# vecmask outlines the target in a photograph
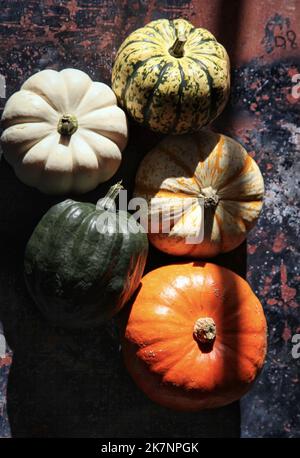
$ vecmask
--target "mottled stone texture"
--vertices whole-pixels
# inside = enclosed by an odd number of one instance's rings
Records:
[[[7,97],[20,87],[21,83],[34,72],[47,68],[61,69],[68,66],[85,70],[92,78],[109,82],[112,64],[117,48],[128,33],[152,19],[163,17],[173,18],[182,16],[211,30],[227,48],[231,57],[233,82],[231,100],[215,127],[242,142],[261,167],[266,182],[266,195],[264,209],[259,222],[248,238],[247,253],[245,244],[233,253],[214,260],[244,275],[247,270],[248,280],[262,302],[267,316],[269,328],[269,349],[266,365],[255,387],[241,402],[241,428],[243,437],[300,437],[299,400],[299,359],[293,359],[291,338],[300,328],[297,286],[299,279],[298,239],[299,163],[299,104],[296,91],[292,95],[293,75],[300,73],[299,47],[300,41],[296,26],[299,22],[299,7],[296,0],[251,0],[225,1],[179,0],[145,1],[139,0],[5,1],[0,0],[0,72],[6,79]],[[38,220],[51,205],[59,200],[42,195],[19,182],[3,159],[0,164],[0,313],[7,340],[14,353],[8,385],[7,407],[13,436],[86,436],[93,437],[118,436],[219,437],[239,436],[239,404],[213,411],[190,415],[170,412],[151,403],[136,388],[123,368],[116,327],[112,324],[88,333],[68,332],[50,327],[37,312],[25,290],[22,273],[22,261],[25,244]],[[121,169],[113,181],[123,176],[126,187],[131,191],[136,169],[141,158],[159,138],[132,124],[131,137]],[[0,437],[10,435],[5,413],[6,382],[12,354],[0,354]],[[173,260],[152,250],[147,269]],[[81,199],[95,201],[108,189],[109,182]],[[3,88],[0,92],[0,109],[4,107]]]

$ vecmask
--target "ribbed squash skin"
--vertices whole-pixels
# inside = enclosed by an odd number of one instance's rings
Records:
[[[230,85],[229,64],[229,59],[226,51],[210,32],[202,28],[196,28],[190,23],[183,19],[170,20],[162,19],[151,22],[130,34],[118,50],[112,74],[112,87],[117,97],[119,104],[126,109],[135,120],[158,132],[178,134],[195,131],[209,123],[219,115],[223,109],[228,98]],[[187,40],[184,45],[184,55],[180,58],[172,56],[169,51],[178,36],[186,35]]]
[[[30,293],[37,305],[46,317],[54,323],[62,326],[78,328],[98,325],[119,311],[123,305],[127,302],[138,286],[144,269],[148,250],[147,236],[143,232],[135,234],[131,233],[123,234],[118,232],[101,234],[97,229],[97,219],[102,212],[92,204],[76,202],[72,200],[67,200],[52,207],[44,216],[35,229],[27,245],[25,255],[25,279]],[[130,214],[124,213],[118,213],[118,221],[125,224]]]
[[[140,389],[151,399],[157,403],[172,409],[186,411],[193,411],[224,406],[240,398],[251,388],[263,365],[266,353],[267,341],[266,336],[267,328],[263,308],[247,282],[228,269],[209,263],[184,263],[160,267],[152,271],[143,277],[139,291],[134,300],[124,327],[123,351],[126,367]],[[199,344],[193,334],[195,322],[204,317],[211,317],[216,325],[216,338],[210,346]]]
[[[263,204],[264,188],[264,181],[258,166],[254,160],[238,142],[224,135],[205,130],[189,135],[166,137],[151,150],[143,159],[136,175],[135,197],[147,199],[149,208],[149,228],[151,229],[151,218],[159,213],[169,224],[170,230],[155,232],[149,230],[149,240],[158,249],[171,255],[209,258],[233,250],[244,241],[248,233],[256,224]],[[218,200],[215,206],[205,206],[202,216],[200,196],[208,195],[209,191],[216,194]],[[192,243],[191,238],[199,232],[202,223],[203,225],[203,240]],[[153,204],[154,200],[162,202],[155,212]],[[182,210],[184,201],[190,203]]]
[[[61,71],[47,69],[36,73],[27,79],[18,91],[7,100],[1,119],[1,125],[4,129],[0,139],[5,159],[13,168],[18,178],[27,185],[34,187],[47,194],[63,195],[70,192],[80,194],[90,191],[113,176],[121,164],[123,150],[127,142],[128,131],[125,113],[118,107],[116,97],[112,90],[104,83],[92,81],[88,75],[80,70],[67,68]]]

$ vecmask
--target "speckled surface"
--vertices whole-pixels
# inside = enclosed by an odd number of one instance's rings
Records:
[[[114,54],[124,37],[138,26],[160,17],[172,18],[182,16],[211,30],[226,47],[232,60],[232,94],[228,107],[214,127],[242,142],[261,167],[266,185],[265,205],[259,222],[248,238],[247,278],[263,304],[269,324],[269,349],[266,365],[255,387],[241,402],[241,436],[246,437],[300,437],[299,390],[299,359],[292,359],[292,335],[300,332],[299,299],[296,292],[299,279],[299,207],[299,99],[292,95],[293,75],[300,73],[299,1],[291,0],[204,1],[200,0],[126,1],[107,0],[37,1],[0,1],[0,72],[6,79],[8,97],[32,73],[47,67],[58,69],[68,66],[84,70],[94,79],[109,81]],[[1,253],[0,292],[0,316],[4,324],[6,338],[15,352],[8,387],[8,410],[13,436],[134,436],[136,431],[145,437],[162,435],[194,437],[237,436],[239,432],[239,408],[237,404],[215,411],[193,416],[171,414],[147,401],[135,388],[122,366],[115,327],[111,326],[88,335],[69,333],[49,327],[37,313],[27,296],[22,277],[22,257],[25,244],[37,221],[55,200],[41,195],[18,182],[3,159],[0,164],[0,239]],[[131,189],[136,167],[144,153],[158,138],[133,125],[130,142],[118,177],[125,175],[125,184]],[[7,437],[10,433],[5,414],[5,396],[11,353],[0,359],[0,436]],[[243,273],[246,267],[245,245],[230,256],[215,260]],[[107,184],[84,198],[94,200],[106,190]],[[0,92],[0,110],[6,101]],[[156,263],[156,253],[152,251],[152,266]]]
[[[248,280],[264,306],[269,326],[269,348],[267,362],[263,372],[255,388],[242,402],[242,434],[246,437],[260,436],[291,437],[300,435],[299,384],[299,373],[300,361],[292,358],[292,336],[299,332],[300,326],[298,285],[299,281],[299,206],[299,142],[300,138],[299,121],[299,105],[290,100],[290,78],[296,71],[297,66],[293,60],[276,61],[271,65],[260,65],[255,61],[250,62],[238,69],[234,74],[234,87],[232,99],[236,117],[240,111],[243,124],[238,131],[238,137],[255,158],[263,172],[266,190],[264,208],[257,226],[248,239]]]

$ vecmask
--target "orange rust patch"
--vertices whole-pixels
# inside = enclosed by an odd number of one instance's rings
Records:
[[[278,233],[280,234],[277,234],[273,244],[272,250],[274,253],[278,253],[282,251],[287,246],[287,242],[284,234],[282,233]]]
[[[162,189],[161,190],[160,189],[156,195],[158,197],[167,197],[172,198],[176,197],[181,198],[190,198],[191,196],[191,195],[183,193],[184,192],[175,192],[169,191]]]

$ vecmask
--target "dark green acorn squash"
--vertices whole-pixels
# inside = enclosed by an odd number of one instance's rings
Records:
[[[37,306],[48,319],[57,325],[75,328],[80,328],[99,325],[117,313],[130,298],[139,285],[144,269],[148,251],[147,237],[141,226],[126,212],[108,213],[112,216],[101,221],[105,209],[92,204],[67,200],[53,206],[44,216],[35,229],[27,245],[25,253],[25,280],[29,291]],[[110,189],[108,196],[114,198],[120,189],[119,184]],[[105,224],[109,230],[102,231]]]

